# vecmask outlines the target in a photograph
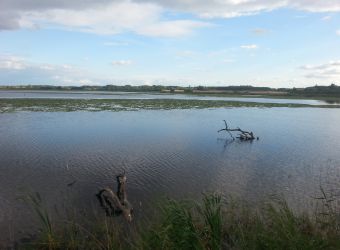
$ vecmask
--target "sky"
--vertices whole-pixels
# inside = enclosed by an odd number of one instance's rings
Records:
[[[275,87],[302,87],[320,85],[340,84],[340,0],[178,0],[30,0],[0,0],[0,85],[50,84],[55,85],[104,85],[108,84],[125,85],[148,85],[213,86],[246,85]]]

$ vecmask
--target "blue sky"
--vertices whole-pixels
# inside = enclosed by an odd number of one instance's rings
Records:
[[[340,84],[340,1],[322,1],[306,0],[286,1],[252,0],[170,1],[165,0],[155,1],[138,0],[134,1],[108,0],[90,1],[48,1],[1,0],[0,6],[0,85],[29,84],[79,85],[131,84],[135,85],[146,84],[206,86],[245,85],[280,87],[303,87],[317,84],[326,85],[333,83]]]

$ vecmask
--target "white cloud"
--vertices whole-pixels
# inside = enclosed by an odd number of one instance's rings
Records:
[[[245,49],[253,50],[254,49],[258,49],[258,45],[254,44],[250,44],[248,45],[241,45],[240,48]]]
[[[306,65],[299,67],[306,72],[307,72],[304,76],[307,78],[321,79],[328,80],[335,80],[339,81],[340,79],[340,60],[336,61],[331,61],[327,63],[315,65]]]
[[[76,70],[76,67],[72,65],[68,64],[62,64],[60,67],[64,70],[70,72],[72,72]]]
[[[328,15],[323,17],[320,19],[323,21],[328,21],[332,19],[332,16]]]
[[[20,27],[28,28],[43,27],[49,26],[84,32],[107,35],[111,35],[126,32],[132,32],[143,35],[149,36],[170,37],[183,36],[191,33],[195,29],[208,26],[209,23],[195,20],[165,20],[162,16],[165,10],[161,6],[151,3],[135,3],[131,1],[108,1],[104,4],[88,4],[83,8],[77,8],[72,5],[61,6],[58,8],[48,8],[41,10],[34,9],[24,10],[19,10],[11,11],[16,14],[11,19],[15,20],[15,24],[8,23],[8,29],[12,29]],[[118,44],[111,42],[104,44],[110,46]],[[3,15],[3,11],[0,11],[0,20]]]
[[[111,64],[115,66],[124,66],[131,65],[133,62],[130,60],[115,60],[117,61],[112,61]]]
[[[339,12],[340,10],[340,2],[336,0],[325,0],[321,1],[317,0],[290,0],[288,1],[287,2],[287,7],[292,7],[301,10],[312,12]]]
[[[44,64],[38,67],[41,69],[44,70],[55,70],[55,66],[50,64]]]
[[[79,79],[78,82],[79,84],[84,85],[88,85],[93,84],[93,81],[88,79]]]
[[[97,82],[91,79],[96,79],[89,71],[77,67],[73,65],[65,64],[60,65],[56,64],[44,63],[38,63],[30,61],[25,58],[17,56],[11,55],[0,55],[0,84],[23,83],[28,84],[52,84],[63,85],[72,83],[76,85],[81,84],[91,84]]]
[[[336,33],[339,37],[340,36],[340,29],[336,31]]]
[[[66,29],[99,34],[106,34],[110,35],[125,32],[133,32],[138,34],[150,36],[173,37],[186,35],[191,33],[195,29],[209,26],[209,23],[197,20],[179,19],[172,19],[166,18],[166,13],[170,11],[178,11],[192,14],[200,18],[229,18],[248,15],[254,15],[262,12],[266,12],[281,8],[287,8],[310,12],[323,12],[327,13],[336,12],[340,12],[340,1],[334,0],[278,0],[274,1],[270,0],[191,0],[187,1],[179,0],[100,0],[96,1],[86,0],[38,0],[34,1],[12,0],[1,0],[0,5],[0,30],[24,28],[53,27],[58,26]]]
[[[191,58],[197,56],[198,54],[197,52],[190,50],[182,50],[184,51],[179,51],[176,53],[176,57],[179,58]]]
[[[9,55],[0,55],[0,69],[15,70],[22,70],[27,68],[27,66],[23,58]]]
[[[151,25],[142,27],[136,32],[143,35],[153,36],[166,37],[175,37],[188,35],[192,33],[196,28],[207,27],[211,26],[212,25],[206,22],[187,20],[175,20],[173,21],[163,21],[152,24]]]
[[[340,2],[335,0],[279,0],[274,1],[272,0],[208,0],[210,1],[202,0],[191,1],[175,0],[148,0],[159,4],[163,6],[181,11],[191,12],[201,17],[208,18],[229,18],[248,15],[253,15],[262,12],[266,12],[281,8],[288,8],[311,12],[340,12]]]

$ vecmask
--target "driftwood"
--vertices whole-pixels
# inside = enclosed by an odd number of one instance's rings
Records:
[[[225,128],[218,130],[218,132],[225,131],[231,136],[234,141],[235,139],[235,138],[231,132],[240,132],[240,133],[237,138],[241,140],[252,140],[256,139],[258,140],[260,138],[254,136],[253,132],[251,132],[245,131],[239,128],[240,127],[233,129],[229,128],[227,122],[224,120],[223,120],[225,124]]]
[[[128,221],[130,222],[132,221],[132,217],[133,209],[131,205],[127,199],[126,190],[126,181],[127,179],[124,170],[124,173],[120,175],[117,176],[118,188],[118,189],[117,193],[115,193],[109,188],[108,187],[101,189],[97,195],[101,205],[105,210],[107,215],[109,216],[123,214],[124,218]]]

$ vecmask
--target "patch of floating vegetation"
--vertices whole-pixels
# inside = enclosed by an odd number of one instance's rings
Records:
[[[270,103],[248,102],[235,101],[215,100],[193,100],[171,99],[0,99],[0,113],[24,111],[43,112],[61,112],[84,111],[125,111],[148,110],[160,110],[183,109],[193,109],[216,108],[248,107],[268,108],[273,107],[308,108],[340,108],[340,105],[313,105],[303,104],[281,103]]]

